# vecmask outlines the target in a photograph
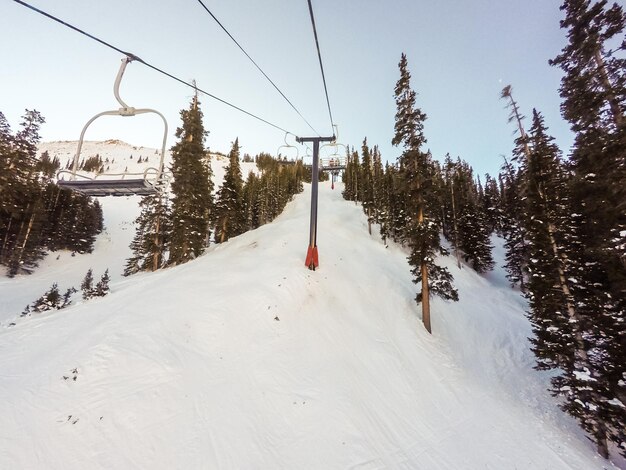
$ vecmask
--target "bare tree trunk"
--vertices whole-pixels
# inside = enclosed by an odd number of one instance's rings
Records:
[[[367,215],[368,219],[368,230],[370,237],[372,234],[372,225],[371,212],[371,208],[368,204],[368,211]]]
[[[13,220],[13,218],[9,216],[9,221],[3,242],[2,248],[0,251],[0,260],[1,262],[5,262],[5,260],[8,260],[7,249],[10,232],[11,227]]]
[[[220,236],[220,243],[223,243],[225,240],[227,225],[228,221],[228,217],[224,217],[222,223],[222,228]]]
[[[606,427],[603,422],[599,421],[597,427],[594,437],[595,437],[597,445],[597,451],[603,458],[608,460],[610,456],[608,446],[606,435],[607,435],[607,431]]]
[[[161,216],[157,215],[155,223],[155,243],[156,249],[153,254],[153,258],[152,269],[153,272],[159,269],[161,254],[161,248],[160,225],[160,217]]]
[[[520,136],[523,140],[523,151],[527,159],[529,158],[530,152],[528,144],[526,137],[526,133],[522,124],[522,118],[519,112],[518,104],[514,100],[512,95],[512,91],[510,84],[503,89],[501,97],[508,98],[510,103],[510,107],[512,108],[514,117],[518,126],[518,129],[520,133]],[[513,115],[509,118],[509,122],[513,119]]]
[[[25,249],[26,244],[27,244],[32,227],[34,222],[35,216],[35,211],[33,206],[33,212],[30,218],[26,231],[23,242],[20,248],[18,257],[17,258],[17,266],[21,263]]]

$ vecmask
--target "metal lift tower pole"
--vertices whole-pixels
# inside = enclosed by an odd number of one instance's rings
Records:
[[[319,265],[316,237],[317,239],[317,219],[319,170],[319,142],[332,142],[337,138],[334,136],[330,137],[307,137],[303,138],[299,137],[295,140],[300,143],[309,142],[313,143],[312,183],[311,198],[310,233],[309,244],[305,264],[310,270],[315,270]]]

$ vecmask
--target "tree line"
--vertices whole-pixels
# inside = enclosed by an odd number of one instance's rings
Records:
[[[36,156],[40,125],[45,121],[39,112],[26,110],[20,130],[13,133],[4,115],[0,111],[0,265],[5,266],[9,277],[31,273],[49,250],[67,249],[73,252],[84,253],[92,251],[96,235],[102,231],[102,209],[98,202],[85,196],[55,186],[53,179],[60,166],[58,157],[50,158],[46,151],[38,160]]]

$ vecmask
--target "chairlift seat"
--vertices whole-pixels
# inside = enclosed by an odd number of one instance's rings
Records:
[[[129,179],[117,180],[113,179],[75,180],[60,180],[56,182],[59,187],[79,192],[89,196],[99,197],[106,196],[125,196],[138,195],[143,196],[153,194],[157,192],[157,188],[146,180],[142,178],[140,179]]]
[[[346,169],[346,165],[345,158],[341,157],[332,157],[328,158],[324,158],[320,159],[320,171],[338,171]]]

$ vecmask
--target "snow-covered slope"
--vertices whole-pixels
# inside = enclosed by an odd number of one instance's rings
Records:
[[[160,150],[152,148],[135,146],[119,140],[107,140],[105,141],[84,141],[81,151],[81,160],[98,155],[105,161],[105,173],[119,174],[125,172],[140,174],[148,167],[158,167],[160,160]],[[41,143],[38,148],[38,156],[47,151],[50,157],[59,157],[62,169],[70,168],[77,150],[77,141],[56,141]],[[227,159],[222,154],[212,153],[212,166],[215,181],[219,184],[223,179]],[[241,162],[244,180],[250,171],[256,171],[256,164]],[[164,164],[167,169],[171,163],[171,151],[165,150]],[[70,176],[64,173],[62,176],[66,179]]]
[[[462,299],[458,304],[433,301],[433,337],[424,332],[413,297],[415,292],[403,250],[394,246],[385,249],[377,237],[368,235],[362,209],[341,199],[340,189],[323,184],[320,191],[319,226],[320,269],[312,273],[303,266],[308,232],[309,186],[273,223],[209,249],[200,259],[176,268],[114,280],[111,295],[65,309],[18,320],[16,326],[0,330],[0,468],[57,469],[102,469],[106,468],[187,469],[506,469],[586,470],[608,468],[571,421],[564,417],[546,392],[547,378],[532,370],[532,357],[525,338],[530,334],[519,295],[504,285],[499,271],[483,279],[465,267],[460,271],[448,260]],[[104,207],[112,245],[122,234],[124,198]],[[18,295],[18,284],[31,281],[20,279],[0,283],[1,297]],[[98,247],[91,259],[118,256],[114,248],[107,254]],[[61,285],[65,273],[55,272]]]

